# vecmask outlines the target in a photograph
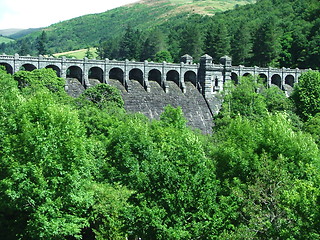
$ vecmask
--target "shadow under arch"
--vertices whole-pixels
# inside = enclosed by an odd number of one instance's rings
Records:
[[[187,71],[186,73],[185,71],[184,78],[184,82],[191,82],[193,86],[194,85],[197,89],[198,88],[197,83],[197,76],[195,72],[191,71]]]
[[[180,88],[180,83],[179,85],[180,78],[179,80],[180,76],[179,73],[175,70],[171,70],[167,72],[166,76],[166,80],[168,81],[172,81],[176,83],[179,88]]]
[[[235,85],[239,84],[239,78],[237,74],[233,72],[231,74],[231,79]]]
[[[161,85],[163,85],[161,81],[161,73],[160,71],[156,69],[153,69],[149,71],[148,76],[148,80],[151,81],[155,81],[159,84],[161,88],[165,88]]]
[[[94,79],[99,80],[102,84],[103,82],[103,70],[99,67],[93,67],[89,69],[88,76],[89,79]]]
[[[262,73],[261,73],[259,74],[258,75],[258,81],[266,87],[267,87],[268,83],[268,79],[266,74]]]
[[[21,66],[19,70],[26,71],[32,71],[38,68],[35,68],[37,67],[32,64],[25,64]]]
[[[52,69],[57,73],[55,74],[59,77],[61,77],[61,72],[60,68],[55,65],[47,65],[49,66],[44,67],[48,69]]]
[[[13,68],[10,64],[6,63],[0,63],[0,66],[4,66],[7,73],[12,74],[13,74]]]
[[[288,86],[294,87],[294,80],[295,80],[293,75],[289,74],[291,75],[287,75],[285,78],[285,84],[290,85]]]
[[[109,72],[109,79],[114,79],[120,81],[122,85],[123,84],[124,86],[124,71],[120,68],[119,68],[115,67],[117,68],[112,68]]]
[[[278,86],[280,89],[282,88],[281,83],[281,76],[278,74],[274,74],[271,78],[271,84]]]
[[[81,84],[82,85],[84,86],[84,84],[82,76],[82,69],[80,67],[76,66],[72,66],[68,68],[67,71],[66,77],[69,78],[74,78],[78,79],[78,80]]]
[[[129,75],[129,80],[136,80],[140,83],[143,88],[147,88],[146,87],[144,83],[144,79],[142,70],[137,68],[133,68],[135,69],[130,70]]]
[[[252,74],[250,73],[245,73],[241,76],[246,77],[252,77]]]

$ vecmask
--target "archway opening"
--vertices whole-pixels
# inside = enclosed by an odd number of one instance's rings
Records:
[[[155,81],[162,87],[163,87],[161,81],[161,72],[159,70],[155,69],[151,70],[148,74],[148,80],[151,81]]]
[[[56,73],[58,77],[61,77],[61,72],[60,68],[55,65],[49,65],[47,66],[46,67],[46,68],[51,69],[53,69]]]
[[[277,74],[274,74],[271,79],[271,84],[275,85],[279,87],[281,90],[281,76]]]
[[[250,73],[245,73],[244,72],[243,77],[252,77],[252,74]]]
[[[191,71],[187,71],[184,75],[184,80],[185,84],[187,82],[191,82],[193,86],[194,85],[197,89],[197,76],[195,72]]]
[[[109,73],[109,79],[114,79],[119,81],[123,84],[124,77],[124,73],[122,69],[118,68],[112,68]]]
[[[10,64],[6,63],[0,63],[0,66],[4,66],[7,73],[12,74],[13,74],[13,68]]]
[[[262,84],[267,87],[268,82],[267,78],[268,79],[266,75],[262,73],[261,72],[258,76],[258,81]]]
[[[288,86],[294,87],[294,76],[292,75],[287,75],[285,78],[285,84],[290,85]]]
[[[38,68],[35,68],[37,67],[32,64],[25,64],[21,66],[20,70],[25,71],[32,71]]]
[[[235,85],[239,84],[239,78],[237,74],[233,72],[231,74],[231,79]]]
[[[171,70],[167,72],[166,76],[166,80],[168,81],[172,81],[177,84],[178,87],[180,87],[179,80],[179,76],[180,76],[178,72],[174,70]]]
[[[143,74],[142,70],[135,68],[136,69],[132,69],[129,73],[129,80],[135,80],[139,82],[143,87],[145,87]]]
[[[66,73],[67,78],[74,78],[78,79],[79,82],[83,85],[84,85],[82,77],[82,69],[80,67],[76,66],[72,66],[67,69],[67,75]]]
[[[91,68],[90,69],[88,74],[88,78],[90,79],[94,79],[99,80],[102,84],[103,82],[103,70],[99,67],[93,67]]]

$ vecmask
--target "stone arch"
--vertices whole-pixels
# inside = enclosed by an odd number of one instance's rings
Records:
[[[135,69],[130,70],[129,75],[129,80],[137,80],[144,88],[144,78],[142,70],[137,68],[133,68]]]
[[[175,82],[178,86],[180,85],[179,82],[179,75],[180,77],[179,73],[175,70],[172,70],[168,71],[166,75],[166,79],[167,81],[171,81]]]
[[[58,77],[61,77],[61,72],[60,68],[55,65],[49,65],[47,66],[46,67],[46,68],[51,69],[53,69],[56,73]]]
[[[231,80],[232,80],[234,84],[238,84],[239,82],[239,78],[237,74],[233,72],[231,74]]]
[[[103,82],[103,70],[99,67],[93,67],[89,69],[88,76],[89,79],[94,79],[99,80],[102,84]]]
[[[6,63],[0,63],[0,66],[4,66],[7,72],[7,73],[12,74],[13,74],[13,68],[10,64]]]
[[[266,74],[262,73],[261,73],[257,75],[259,76],[258,77],[262,84],[264,84],[264,86],[267,86],[268,82],[268,78]]]
[[[66,77],[69,78],[74,78],[78,79],[79,82],[83,85],[84,85],[82,75],[82,69],[80,67],[76,66],[70,66],[67,70],[67,72]]]
[[[252,74],[248,72],[245,73],[241,76],[246,77],[252,77]]]
[[[271,78],[271,84],[273,84],[277,86],[281,89],[281,76],[278,74],[274,74]]]
[[[293,75],[290,74],[286,76],[285,79],[285,84],[290,85],[288,86],[294,87],[294,80],[295,80]]]
[[[153,69],[149,71],[148,76],[148,80],[151,81],[156,81],[162,88],[161,77],[161,72],[157,69]]]
[[[20,68],[20,70],[28,71],[32,71],[38,68],[35,68],[37,67],[32,64],[26,63],[28,64],[23,64]]]
[[[115,67],[117,68],[112,68],[109,72],[109,79],[114,79],[120,81],[123,85],[124,81],[124,71],[120,68]]]
[[[184,82],[191,82],[196,88],[197,86],[197,76],[195,72],[191,71],[187,71],[184,75]]]

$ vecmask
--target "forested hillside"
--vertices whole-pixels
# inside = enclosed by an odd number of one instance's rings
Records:
[[[246,5],[242,7],[212,16],[191,15],[182,22],[173,22],[169,21],[154,29],[147,32],[128,27],[122,37],[102,42],[99,47],[99,53],[101,57],[124,59],[125,58],[142,60],[146,59],[159,60],[170,60],[170,56],[177,62],[182,55],[187,53],[193,56],[197,61],[202,54],[206,53],[212,56],[217,63],[221,56],[228,55],[232,56],[234,65],[265,66],[320,69],[320,17],[320,2],[316,0],[286,0],[282,1],[272,0],[262,0],[254,4]],[[158,57],[157,52],[160,56],[164,55],[169,57]]]
[[[301,76],[290,99],[277,87],[266,88],[254,79],[242,78],[240,86],[226,85],[222,110],[216,117],[212,135],[203,135],[188,128],[181,109],[167,106],[158,121],[152,121],[139,114],[127,114],[123,107],[123,101],[118,90],[106,84],[100,84],[88,89],[78,98],[72,98],[64,92],[65,80],[57,77],[53,69],[43,69],[30,72],[20,71],[11,76],[0,68],[0,238],[8,240],[76,239],[97,240],[152,239],[156,240],[213,239],[289,239],[313,240],[320,238],[320,153],[319,149],[320,139],[319,125],[320,117],[320,73],[310,71]]]
[[[101,40],[105,40],[122,35],[128,25],[133,26],[141,30],[147,30],[163,24],[165,22],[178,22],[182,23],[187,16],[194,13],[207,14],[212,14],[234,8],[234,6],[237,6],[255,2],[255,0],[207,0],[203,1],[185,0],[142,0],[137,3],[110,10],[99,14],[95,14],[87,15],[54,24],[44,29],[48,35],[48,52],[55,53],[79,49],[97,45]],[[17,41],[17,44],[10,45],[6,47],[6,53],[13,53],[16,51],[21,51],[21,45],[23,52],[29,52],[36,55],[37,44],[35,39],[42,33],[39,32]]]
[[[197,60],[202,54],[206,53],[214,57],[215,61],[225,54],[232,56],[234,64],[299,68],[308,68],[319,69],[320,64],[319,49],[320,34],[319,21],[320,3],[316,0],[260,0],[256,4],[236,5],[235,9],[222,12],[218,9],[215,15],[209,14],[213,7],[205,8],[202,7],[213,3],[219,6],[219,1],[174,1],[143,1],[136,4],[115,9],[104,13],[85,16],[52,25],[42,33],[34,34],[20,40],[15,44],[1,44],[0,51],[10,54],[17,52],[23,55],[27,53],[35,55],[39,53],[49,54],[91,47],[98,47],[99,58],[144,60],[149,59],[155,61],[179,61],[181,56],[187,53],[193,56]],[[39,42],[45,43],[45,51],[39,51]],[[45,33],[45,38],[40,37]],[[202,15],[206,9],[206,15]]]

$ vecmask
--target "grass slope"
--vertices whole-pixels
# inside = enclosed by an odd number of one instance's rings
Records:
[[[78,50],[77,50],[65,52],[53,54],[54,57],[60,57],[64,56],[68,58],[71,58],[82,59],[86,56],[87,50],[88,49],[80,49]],[[96,58],[98,56],[96,52],[96,48],[90,48],[90,52],[93,56],[91,57]]]
[[[2,36],[0,36],[0,44],[3,43],[8,43],[13,41],[15,40]]]
[[[181,21],[191,13],[195,13],[211,15],[215,13],[234,8],[237,5],[249,4],[255,2],[254,0],[205,0],[201,1],[179,0],[142,0],[138,2],[101,13],[87,15],[54,24],[45,29],[47,33],[50,43],[49,48],[54,52],[61,52],[74,50],[84,48],[98,44],[100,40],[104,40],[121,35],[128,25],[144,30],[149,29],[170,21]],[[31,34],[31,38],[35,38],[39,33]]]

